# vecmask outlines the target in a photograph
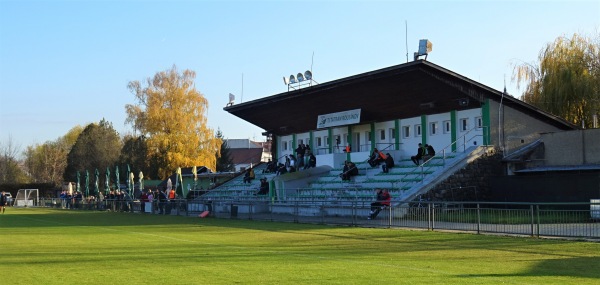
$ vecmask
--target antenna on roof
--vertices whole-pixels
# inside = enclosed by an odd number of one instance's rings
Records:
[[[243,91],[244,87],[243,89],[244,74],[242,72],[242,83],[241,98],[241,102],[243,102]]]
[[[407,34],[407,22],[405,19],[405,37],[406,53],[406,62],[408,62],[409,61],[408,52]]]

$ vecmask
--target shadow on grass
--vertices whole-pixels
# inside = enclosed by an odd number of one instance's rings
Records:
[[[541,261],[526,271],[514,274],[478,274],[458,275],[458,277],[553,277],[559,276],[568,277],[588,278],[595,279],[600,279],[600,270],[589,270],[592,267],[600,268],[600,257],[570,257],[568,258],[550,259]]]

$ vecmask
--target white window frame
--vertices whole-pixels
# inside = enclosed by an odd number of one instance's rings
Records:
[[[386,140],[386,133],[384,129],[379,129],[378,131],[379,135],[379,139],[382,143],[383,142]]]
[[[438,122],[431,122],[430,125],[430,135],[437,135],[438,133]]]
[[[475,120],[474,123],[477,128],[480,129],[483,127],[483,123],[482,118],[480,115],[479,117],[475,117],[474,120]]]
[[[460,128],[461,132],[464,132],[468,130],[469,128],[468,122],[468,118],[462,118],[459,120],[460,124]]]
[[[410,126],[403,126],[402,129],[402,137],[405,138],[410,138],[411,136],[411,130]]]
[[[416,124],[418,125],[414,125],[415,132],[413,133],[415,133],[415,137],[421,137],[422,135],[422,128],[421,124]]]
[[[448,120],[443,122],[443,133],[446,134],[450,133],[451,131],[451,121]]]
[[[394,141],[396,137],[394,136],[396,135],[395,132],[395,128],[389,128],[389,137],[390,141]]]

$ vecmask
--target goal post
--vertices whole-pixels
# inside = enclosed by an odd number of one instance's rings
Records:
[[[39,190],[37,189],[19,189],[15,198],[14,201],[13,205],[16,207],[29,207],[36,206],[38,205],[39,197]]]

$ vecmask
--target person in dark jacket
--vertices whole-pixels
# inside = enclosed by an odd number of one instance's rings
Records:
[[[435,156],[435,151],[433,147],[434,146],[428,145],[430,144],[425,144],[425,146],[426,154],[423,155],[423,159],[424,161],[428,161],[429,160]]]
[[[420,163],[420,161],[425,153],[424,147],[423,149],[421,142],[420,144],[419,142],[418,146],[418,150],[417,155],[413,156],[411,156],[411,160],[418,166]]]
[[[0,195],[0,208],[2,212],[2,214],[4,214],[6,205],[8,199],[6,194],[5,191],[2,191]]]
[[[383,173],[388,173],[390,168],[394,167],[394,160],[392,156],[388,153],[385,155],[387,156],[385,160],[383,165],[382,166]]]
[[[351,180],[351,177],[354,176],[358,175],[358,169],[354,163],[350,161],[345,161],[345,164],[342,172],[340,175],[340,176],[343,181],[347,181]]]

